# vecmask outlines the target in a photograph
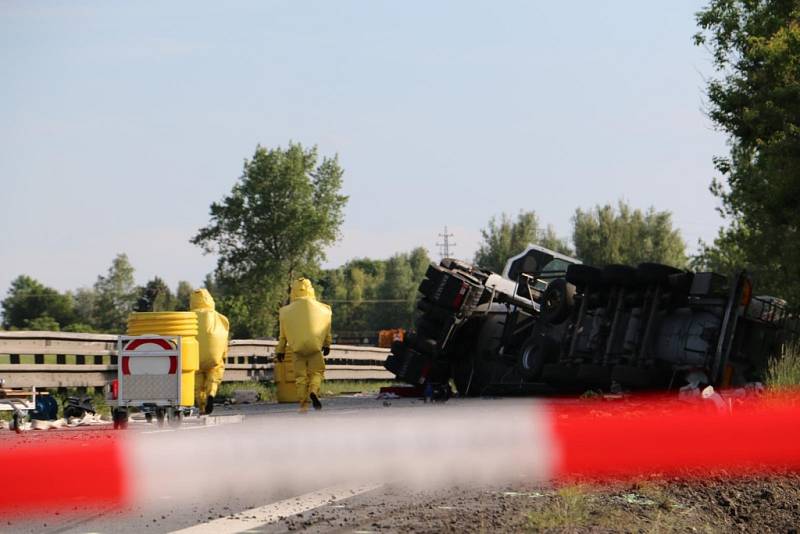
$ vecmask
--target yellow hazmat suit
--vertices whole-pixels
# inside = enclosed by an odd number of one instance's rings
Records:
[[[198,320],[199,368],[195,376],[195,395],[200,410],[204,413],[211,413],[213,406],[213,398],[217,393],[217,389],[223,378],[225,363],[228,351],[229,321],[225,316],[215,311],[215,303],[209,292],[205,289],[197,289],[191,295],[189,308],[197,314]],[[206,406],[208,400],[212,401]]]
[[[289,354],[293,356],[297,391],[302,411],[307,410],[310,394],[318,397],[325,370],[323,349],[328,350],[331,344],[331,320],[332,314],[330,306],[317,301],[311,281],[301,278],[293,282],[291,290],[291,303],[281,308],[279,313],[280,325],[280,335],[275,354]]]

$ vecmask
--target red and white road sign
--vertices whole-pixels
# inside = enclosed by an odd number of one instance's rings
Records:
[[[162,337],[153,338],[145,337],[140,337],[131,340],[123,347],[123,354],[120,358],[121,371],[123,375],[152,374],[168,374],[173,375],[177,373],[179,354],[176,354],[176,348],[166,339]],[[140,357],[146,354],[150,357]]]
[[[119,367],[118,372],[118,406],[149,404],[176,406],[180,404],[181,396],[181,336],[147,336],[120,336],[118,346]]]

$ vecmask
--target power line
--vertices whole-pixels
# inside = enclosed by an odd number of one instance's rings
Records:
[[[437,243],[436,246],[440,248],[440,255],[441,259],[447,258],[451,257],[451,248],[455,247],[457,243],[451,243],[449,239],[455,236],[451,233],[448,233],[448,229],[446,225],[445,225],[443,234],[438,234],[438,236],[442,238],[442,243]]]

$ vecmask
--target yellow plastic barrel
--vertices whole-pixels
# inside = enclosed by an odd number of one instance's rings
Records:
[[[129,315],[128,322],[127,334],[133,336],[148,335],[181,336],[181,406],[192,406],[194,402],[195,373],[199,367],[199,345],[197,340],[198,330],[198,319],[196,313],[192,312],[134,312]]]
[[[276,385],[276,395],[279,403],[293,403],[298,402],[298,398],[295,377],[293,355],[290,353],[286,353],[283,363],[276,360],[274,361],[273,378]]]

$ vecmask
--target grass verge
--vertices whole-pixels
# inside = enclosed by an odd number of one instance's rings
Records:
[[[780,358],[776,358],[771,361],[767,373],[767,385],[772,389],[782,389],[795,388],[800,385],[800,347],[797,343],[785,348]]]

